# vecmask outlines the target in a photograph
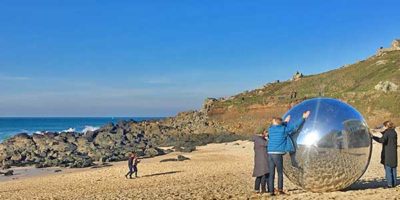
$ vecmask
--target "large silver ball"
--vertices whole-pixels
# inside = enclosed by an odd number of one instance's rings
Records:
[[[303,112],[310,110],[311,114],[300,129],[291,136],[296,149],[295,153],[287,153],[284,157],[284,173],[293,183],[307,190],[318,192],[341,190],[349,186],[359,179],[367,169],[370,159],[372,147],[372,143],[368,127],[362,115],[355,109],[349,105],[336,99],[324,98],[314,98],[303,102],[290,109],[284,116],[290,115],[291,119],[289,123],[293,123],[298,120],[301,120]]]

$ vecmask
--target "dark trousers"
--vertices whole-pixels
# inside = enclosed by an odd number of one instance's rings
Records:
[[[269,186],[268,178],[269,180],[269,174],[265,174],[265,175],[257,177],[256,176],[255,183],[255,191],[260,191],[260,186],[261,188],[261,192],[266,192],[268,188],[268,192],[269,191],[269,187],[267,187],[267,183]]]
[[[397,183],[397,167],[392,168],[392,167],[385,165],[384,166],[385,170],[386,182],[387,180],[388,187],[396,187]]]
[[[270,172],[269,181],[269,192],[274,193],[274,186],[275,172],[275,168],[278,174],[278,190],[282,190],[283,188],[283,154],[268,154],[269,162],[269,168]]]
[[[135,177],[137,177],[137,171],[138,173],[137,166],[135,165],[129,165],[129,167],[128,165],[129,169],[128,173],[124,176],[128,176],[128,174],[130,178],[132,178],[132,174],[135,173]]]

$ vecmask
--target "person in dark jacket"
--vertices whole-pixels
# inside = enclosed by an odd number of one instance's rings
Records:
[[[382,137],[378,137],[374,136],[373,137],[374,140],[380,143],[382,143],[381,162],[384,166],[386,179],[387,183],[387,187],[391,188],[392,187],[396,187],[397,183],[396,181],[397,177],[397,164],[398,166],[397,160],[398,162],[397,153],[397,133],[396,133],[394,124],[390,121],[385,121],[383,124],[385,129],[382,133]]]
[[[277,194],[285,194],[283,191],[283,156],[285,153],[294,151],[294,145],[288,146],[288,139],[287,137],[297,131],[299,127],[301,127],[305,120],[309,117],[310,111],[303,112],[303,118],[299,121],[294,123],[290,123],[290,115],[286,117],[285,122],[282,121],[282,118],[273,118],[272,124],[269,128],[269,138],[267,152],[268,150],[269,166],[270,173],[269,178],[269,190],[271,195],[275,195],[274,187],[275,169],[277,170],[278,176],[278,189]]]
[[[267,145],[267,141],[266,139],[267,131],[262,131],[264,132],[260,135],[255,135],[253,136],[254,146],[254,162],[253,177],[256,177],[255,182],[255,191],[256,193],[260,193],[260,187],[261,189],[261,193],[265,193],[267,191],[268,187],[266,187],[268,182],[269,173],[268,162],[268,155],[266,149]]]
[[[135,173],[135,177],[137,178],[138,177],[137,174],[138,172],[137,165],[140,161],[137,156],[135,152],[132,152],[129,156],[128,162],[128,166],[129,170],[127,174],[125,176],[127,179],[129,175],[130,180],[131,178],[132,180],[132,174]]]

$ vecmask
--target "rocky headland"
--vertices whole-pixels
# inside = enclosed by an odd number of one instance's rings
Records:
[[[160,120],[136,122],[137,121],[122,121],[116,124],[108,124],[95,131],[89,131],[85,133],[67,132],[56,133],[52,132],[48,132],[30,135],[26,133],[21,133],[5,140],[0,145],[0,164],[1,168],[6,169],[12,166],[24,166],[33,165],[38,168],[56,166],[75,168],[88,167],[98,163],[126,160],[129,153],[133,151],[137,152],[140,157],[151,157],[168,153],[173,151],[190,152],[195,150],[197,145],[204,145],[210,143],[219,143],[233,141],[245,137],[230,132],[219,126],[208,118],[204,111],[191,111],[180,113],[176,116]],[[158,147],[173,147],[170,149],[164,150]]]

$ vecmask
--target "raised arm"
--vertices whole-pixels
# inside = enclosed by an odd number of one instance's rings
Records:
[[[387,143],[388,138],[386,134],[385,135],[384,133],[382,137],[373,136],[372,138],[379,143],[383,143],[383,144]]]
[[[293,124],[289,124],[288,122],[287,127],[287,133],[290,135],[297,131],[304,123],[306,118],[307,119],[309,117],[310,113],[310,111],[307,111],[303,113],[302,119],[298,121]],[[288,115],[289,119],[287,122],[290,120],[290,115],[289,117]]]
[[[302,119],[294,123],[290,124],[287,125],[287,133],[290,135],[297,131],[303,124],[305,121],[305,120],[303,117]]]

